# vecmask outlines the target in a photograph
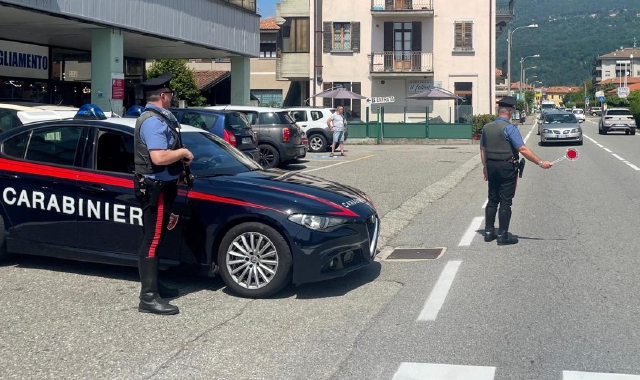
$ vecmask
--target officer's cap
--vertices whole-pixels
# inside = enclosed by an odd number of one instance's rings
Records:
[[[498,106],[501,107],[506,107],[511,108],[515,107],[515,106],[517,102],[515,98],[510,96],[505,96],[507,97],[504,97],[498,101]]]
[[[160,90],[168,92],[174,92],[170,85],[170,82],[172,78],[172,73],[167,72],[157,77],[150,79],[145,82],[141,83],[141,85],[146,93],[158,93]]]

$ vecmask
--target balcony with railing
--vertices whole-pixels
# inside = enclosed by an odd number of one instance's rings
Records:
[[[433,17],[434,13],[433,4],[433,0],[371,0],[371,14],[374,16],[415,16],[420,15]]]
[[[496,0],[496,24],[503,26],[511,22],[514,16],[514,6],[515,0]]]
[[[372,77],[384,77],[407,76],[433,74],[433,53],[429,52],[405,51],[407,52],[374,52],[369,55],[370,73]]]

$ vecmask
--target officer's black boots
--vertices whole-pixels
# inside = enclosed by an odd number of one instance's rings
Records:
[[[163,315],[172,315],[180,313],[178,307],[171,305],[161,298],[158,292],[158,257],[152,258],[139,258],[139,270],[141,285],[140,301],[138,309],[139,312],[151,313]]]
[[[484,239],[485,242],[490,242],[496,239],[497,237],[496,233],[494,228],[485,228],[485,232]]]
[[[162,282],[158,281],[158,292],[161,298],[174,298],[179,296],[179,292],[177,289],[171,288],[168,287],[162,284]]]
[[[518,238],[512,235],[511,233],[506,232],[497,236],[497,244],[500,245],[506,245],[517,244],[518,242]]]
[[[499,227],[497,239],[497,245],[504,245],[517,244],[519,239],[508,232],[510,222],[511,214],[511,209],[500,209],[498,214],[499,222]]]

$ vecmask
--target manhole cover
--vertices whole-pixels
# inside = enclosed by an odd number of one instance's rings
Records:
[[[438,148],[436,149],[458,149],[458,147],[450,147],[447,146]]]
[[[438,247],[436,248],[402,248],[396,249],[390,254],[386,257],[386,260],[433,260],[438,258],[445,252],[446,248],[444,247]]]

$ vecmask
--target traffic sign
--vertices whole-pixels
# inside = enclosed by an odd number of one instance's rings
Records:
[[[605,95],[604,96],[604,91],[596,91],[595,93],[595,97],[604,97]]]
[[[395,102],[395,97],[393,96],[389,96],[385,97],[374,97],[366,99],[367,103],[376,104],[387,103],[391,103]]]
[[[629,94],[629,87],[619,87],[618,90],[618,96],[621,98],[627,98]]]
[[[591,99],[588,97],[589,96],[585,97],[585,101],[587,101],[587,102]]]
[[[601,103],[605,102],[605,97],[606,96],[602,95],[600,97],[599,95],[599,100]]]

